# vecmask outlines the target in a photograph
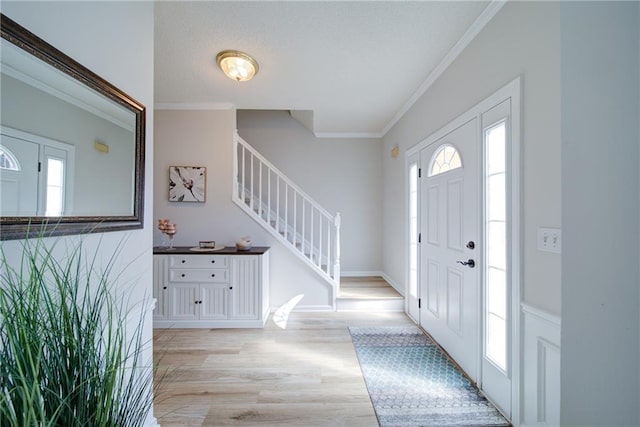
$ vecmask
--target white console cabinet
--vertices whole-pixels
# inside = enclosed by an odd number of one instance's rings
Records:
[[[154,328],[259,328],[264,327],[269,313],[269,255],[268,248],[255,248],[250,251],[239,252],[232,248],[225,250],[207,253],[201,252],[194,253],[187,248],[177,248],[173,251],[154,249],[154,296],[157,300],[154,316]]]

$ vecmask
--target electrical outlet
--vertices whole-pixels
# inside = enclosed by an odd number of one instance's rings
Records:
[[[557,253],[561,253],[561,230],[556,228],[538,228],[537,242],[538,250],[543,251]]]

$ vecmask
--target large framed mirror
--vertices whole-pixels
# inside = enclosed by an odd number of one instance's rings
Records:
[[[1,46],[0,51],[0,240],[7,240],[41,236],[65,235],[143,228],[145,141],[145,106],[6,16],[0,13]]]

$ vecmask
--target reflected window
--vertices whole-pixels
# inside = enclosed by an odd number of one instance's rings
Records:
[[[46,192],[46,216],[58,216],[62,215],[64,206],[64,178],[65,174],[64,167],[64,160],[50,157],[47,161]]]
[[[0,145],[0,169],[15,171],[20,171],[21,169],[18,161],[16,158],[7,148]]]
[[[438,175],[451,170],[457,169],[462,167],[461,157],[457,149],[453,145],[445,144],[438,148],[431,159],[428,176],[430,177]]]

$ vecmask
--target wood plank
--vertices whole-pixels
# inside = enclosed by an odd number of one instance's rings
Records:
[[[249,426],[376,426],[377,421],[348,331],[348,326],[404,325],[414,324],[402,313],[291,313],[285,329],[280,329],[270,318],[265,329],[154,329],[154,355],[160,367],[158,376],[165,376],[160,382],[154,403],[155,416],[163,427],[244,425]]]

